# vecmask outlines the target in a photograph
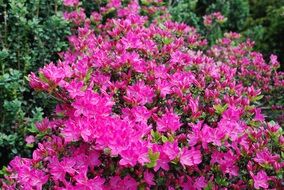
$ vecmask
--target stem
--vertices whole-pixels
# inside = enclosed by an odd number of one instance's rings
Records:
[[[168,4],[168,8],[170,8],[172,4],[172,0],[169,0]]]
[[[39,16],[40,4],[40,0],[39,0],[37,6],[37,10],[36,15],[37,19]]]
[[[6,6],[4,9],[4,40],[6,45],[7,43],[7,32],[8,34],[7,29],[7,19],[8,15],[7,17]]]
[[[20,55],[19,50],[18,48],[17,51],[17,66],[19,71],[20,69],[20,63],[19,58],[20,60],[19,56],[20,58],[19,53]]]
[[[55,14],[57,14],[58,8],[57,0],[55,0],[55,3],[54,8]]]

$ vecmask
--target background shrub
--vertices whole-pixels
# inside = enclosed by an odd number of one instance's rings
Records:
[[[58,52],[65,50],[68,44],[66,38],[70,33],[70,25],[67,21],[63,19],[62,14],[63,7],[59,0],[47,0],[43,1],[37,0],[0,0],[0,87],[0,155],[1,165],[5,164],[15,155],[26,155],[30,153],[31,145],[27,148],[24,137],[35,132],[34,123],[42,119],[43,115],[43,111],[48,112],[52,107],[52,102],[47,95],[41,94],[36,94],[30,90],[26,77],[31,71],[35,71],[41,66],[45,64],[58,59]]]

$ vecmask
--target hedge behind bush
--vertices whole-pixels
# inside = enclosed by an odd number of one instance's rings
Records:
[[[66,49],[68,44],[67,41],[67,36],[71,34],[70,25],[62,16],[63,5],[58,1],[48,0],[44,1],[36,0],[0,0],[0,61],[1,64],[0,73],[0,155],[1,165],[5,164],[15,155],[29,155],[32,145],[27,146],[24,140],[26,136],[35,132],[35,128],[34,123],[41,120],[43,116],[43,111],[48,113],[52,107],[52,100],[48,99],[47,95],[34,93],[30,90],[26,77],[31,71],[35,71],[40,67],[59,58],[57,53]]]

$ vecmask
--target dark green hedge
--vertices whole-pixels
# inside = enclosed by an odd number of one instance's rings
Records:
[[[62,16],[63,5],[57,0],[0,0],[0,42],[1,46],[0,53],[0,114],[0,155],[1,165],[5,164],[15,155],[28,155],[33,146],[27,146],[24,140],[25,136],[32,134],[35,130],[34,122],[40,120],[44,117],[43,110],[47,112],[52,106],[52,100],[41,94],[36,94],[30,90],[26,77],[31,71],[35,71],[40,67],[47,63],[58,59],[57,53],[66,49],[68,44],[66,38],[70,33],[70,24],[65,21]]]

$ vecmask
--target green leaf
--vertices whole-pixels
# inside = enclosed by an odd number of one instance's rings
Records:
[[[87,83],[90,79],[91,75],[93,71],[93,68],[89,68],[89,70],[88,70],[86,75],[84,79],[84,83]]]
[[[30,127],[28,129],[29,132],[32,133],[38,133],[38,130],[34,124],[32,123]]]
[[[222,106],[221,104],[217,104],[219,105],[214,105],[213,107],[215,110],[217,114],[221,115],[228,107],[228,105],[226,104]]]
[[[141,4],[147,6],[151,5],[150,4],[147,0],[141,0]]]
[[[264,96],[265,95],[260,95],[252,98],[252,102],[253,102],[261,100]]]
[[[161,139],[161,135],[157,130],[156,132],[153,130],[151,130],[151,134],[155,142],[157,142]]]
[[[212,182],[208,182],[207,186],[203,189],[205,190],[212,190]]]
[[[166,136],[162,135],[162,141],[163,143],[168,142],[168,140]]]
[[[0,176],[3,176],[8,175],[7,168],[8,167],[4,166],[3,167],[0,171]]]
[[[155,152],[155,154],[151,149],[148,154],[150,161],[148,164],[145,165],[149,168],[152,168],[156,166],[158,158],[159,158],[160,153],[159,152]]]
[[[229,182],[228,184],[227,179],[219,176],[217,176],[215,180],[218,185],[223,186],[228,186]]]
[[[164,37],[166,38],[162,38],[162,42],[166,45],[170,44],[172,41],[172,39],[170,38]]]
[[[26,147],[29,148],[33,148],[34,146],[34,144],[26,144]]]

